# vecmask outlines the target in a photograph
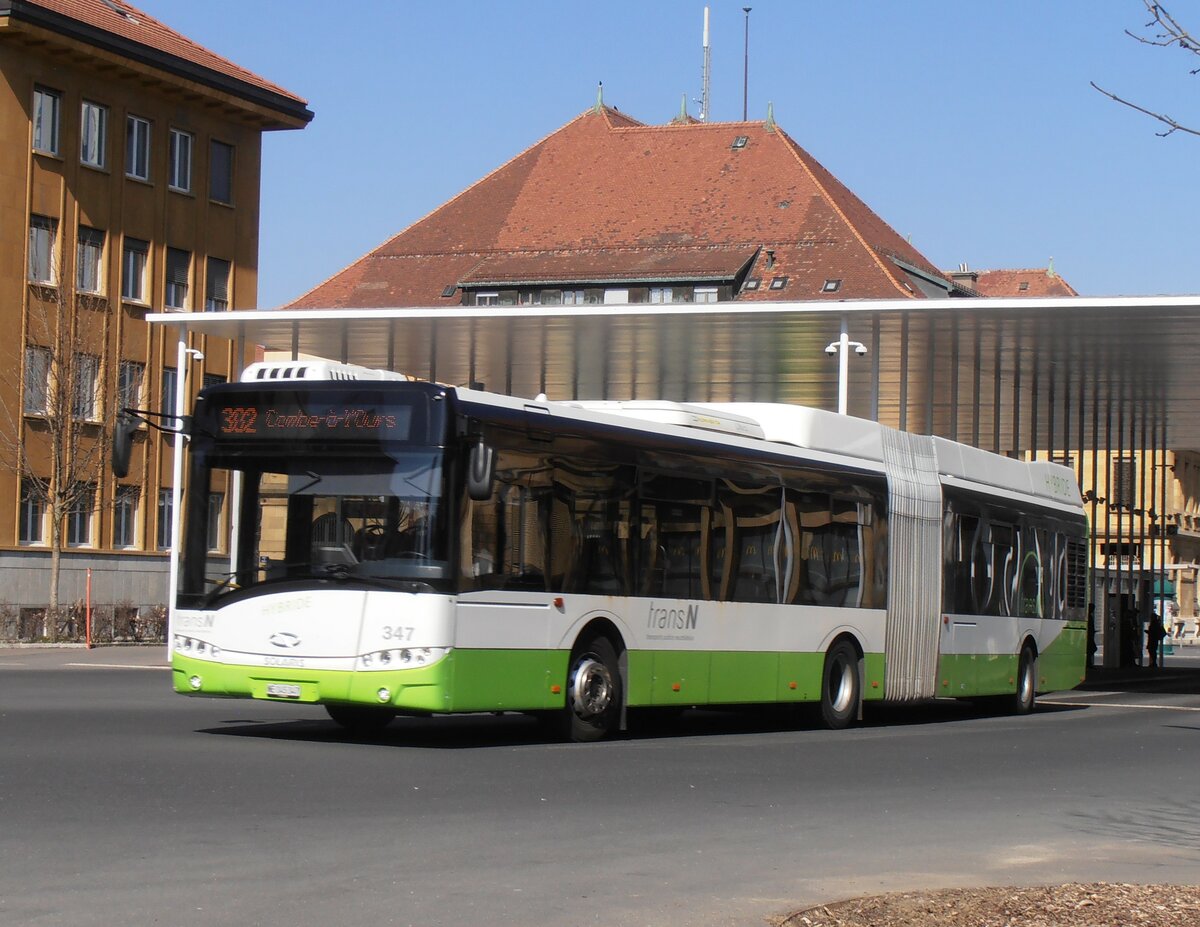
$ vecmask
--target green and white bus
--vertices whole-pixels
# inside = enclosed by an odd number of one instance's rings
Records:
[[[1087,525],[1073,472],[1054,463],[1022,461],[828,412],[786,405],[530,401],[328,362],[293,361],[250,365],[240,381],[204,389],[191,416],[170,623],[174,688],[184,694],[323,704],[335,721],[362,734],[377,731],[399,714],[526,711],[552,721],[568,739],[588,742],[622,729],[637,709],[813,703],[830,728],[859,720],[864,702],[993,697],[1020,713],[1031,711],[1037,692],[1071,688],[1083,679],[1087,607]]]

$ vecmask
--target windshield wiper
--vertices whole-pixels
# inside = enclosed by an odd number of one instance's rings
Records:
[[[219,580],[205,575],[205,583],[211,583],[215,584],[213,589],[209,590],[204,594],[203,601],[204,608],[211,605],[218,597],[222,590],[232,587],[236,587],[235,581],[238,575],[238,571],[232,571],[227,574],[223,574],[224,578]]]

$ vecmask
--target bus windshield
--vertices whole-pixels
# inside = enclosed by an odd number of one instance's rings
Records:
[[[193,457],[181,558],[179,603],[181,607],[212,607],[229,596],[289,582],[353,585],[370,588],[447,590],[451,578],[443,505],[442,450],[437,448],[378,448],[360,456],[208,456],[202,452]],[[239,533],[233,552],[225,542],[226,499],[237,482],[240,477],[240,504]]]

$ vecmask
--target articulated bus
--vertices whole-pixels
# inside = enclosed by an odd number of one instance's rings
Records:
[[[181,694],[321,704],[334,721],[362,735],[378,732],[397,715],[522,711],[542,717],[567,739],[590,742],[622,729],[639,710],[810,703],[826,726],[840,729],[860,719],[864,702],[989,697],[1017,714],[1031,711],[1037,693],[1074,687],[1083,679],[1087,604],[1087,525],[1073,472],[1050,462],[1026,462],[820,410],[777,404],[535,401],[430,383],[328,361],[251,364],[240,381],[203,389],[185,426],[189,437],[169,625],[174,687]]]

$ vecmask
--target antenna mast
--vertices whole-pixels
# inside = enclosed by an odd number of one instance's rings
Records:
[[[709,21],[710,9],[707,5],[704,9],[703,47],[703,64],[700,120],[706,123],[709,119],[710,109],[710,81],[711,59],[709,37]]]

